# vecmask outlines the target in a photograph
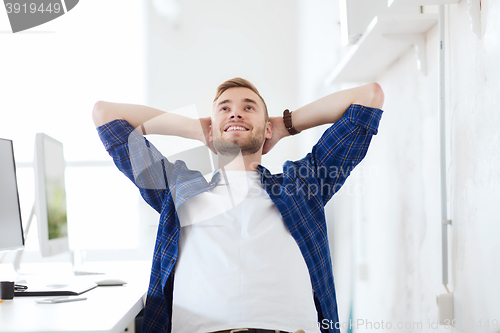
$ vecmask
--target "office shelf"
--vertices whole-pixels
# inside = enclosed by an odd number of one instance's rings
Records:
[[[413,45],[415,48],[420,69],[425,73],[426,69],[425,44],[425,33],[438,22],[438,14],[412,14],[410,15],[383,15],[375,17],[368,26],[363,35],[357,43],[351,46],[347,53],[338,65],[330,74],[324,84],[343,83],[341,82],[361,83],[374,81],[377,77],[382,72],[395,61]],[[396,1],[410,1],[408,0],[393,0]]]

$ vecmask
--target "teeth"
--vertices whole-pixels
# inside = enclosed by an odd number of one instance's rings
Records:
[[[233,126],[229,127],[226,131],[237,130],[246,130],[246,128],[239,126]]]

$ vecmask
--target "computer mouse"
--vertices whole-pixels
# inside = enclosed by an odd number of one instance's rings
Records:
[[[108,278],[110,279],[105,279],[99,280],[95,282],[98,286],[121,286],[127,283],[126,281],[120,279]]]

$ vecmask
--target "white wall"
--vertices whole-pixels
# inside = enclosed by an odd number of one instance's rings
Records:
[[[500,316],[500,285],[494,282],[500,274],[500,267],[494,263],[499,261],[500,245],[495,236],[500,233],[500,194],[498,190],[500,183],[500,156],[498,152],[500,147],[498,100],[500,89],[500,65],[498,61],[500,52],[500,2],[491,0],[482,0],[483,13],[481,17],[484,34],[480,41],[473,35],[462,22],[467,21],[466,4],[462,3],[450,9],[450,23],[453,30],[451,43],[456,51],[451,54],[451,126],[452,155],[450,172],[452,185],[451,200],[452,216],[454,220],[452,252],[454,260],[452,268],[456,299],[455,304],[457,317],[463,320],[461,327],[463,331],[474,332],[483,332],[468,318],[474,318],[476,325],[479,319],[487,320],[496,319]],[[500,331],[497,325],[495,332]]]
[[[237,1],[225,0],[213,1],[188,0],[184,1],[169,1],[178,5],[178,14],[173,20],[160,15],[152,0],[148,2],[147,90],[146,104],[167,111],[171,111],[195,104],[196,108],[184,110],[182,114],[193,117],[209,116],[217,86],[226,80],[237,76],[249,79],[257,88],[267,103],[270,116],[280,116],[285,108],[297,108],[297,14],[296,1],[282,0]],[[288,158],[294,158],[293,151],[285,153],[286,147],[279,144],[271,156],[264,156],[263,163],[273,169],[280,168],[282,163]]]
[[[417,70],[414,53],[410,50],[377,79],[383,88],[386,98],[378,135],[374,137],[366,158],[345,184],[351,187],[344,188],[334,198],[329,210],[329,224],[333,224],[334,271],[338,289],[348,278],[353,264],[354,301],[353,320],[369,320],[373,325],[378,322],[408,325],[397,332],[500,332],[500,286],[495,278],[500,276],[498,261],[500,246],[496,240],[500,230],[500,191],[499,152],[500,145],[498,99],[500,88],[500,2],[492,0],[482,0],[482,38],[478,39],[470,27],[467,1],[462,0],[459,4],[449,5],[447,15],[447,85],[448,195],[449,217],[454,222],[450,229],[450,288],[454,294],[456,328],[435,327],[438,317],[435,295],[445,292],[441,279],[438,110],[437,43],[437,25],[426,34],[428,69],[427,77]],[[364,324],[354,331],[372,331]],[[348,192],[359,184],[360,193]],[[341,319],[345,318],[345,309],[340,308]],[[351,252],[354,260],[349,263]]]
[[[340,42],[339,7],[336,1],[324,0],[298,0],[299,16],[299,25],[297,29],[298,37],[298,46],[297,50],[298,62],[298,105],[302,106],[312,102],[317,99],[333,92],[332,87],[326,87],[323,82],[327,75],[336,65],[340,59]],[[301,133],[300,138],[300,145],[303,153],[309,152],[329,125],[325,125],[318,128],[311,129]]]

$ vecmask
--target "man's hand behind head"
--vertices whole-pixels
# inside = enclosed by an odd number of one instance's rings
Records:
[[[287,136],[290,135],[286,129],[283,122],[283,118],[281,117],[269,117],[269,122],[271,122],[272,130],[272,136],[270,139],[266,139],[265,143],[264,144],[262,154],[265,154],[269,152],[282,138]]]
[[[213,142],[209,141],[209,135],[211,123],[211,117],[205,117],[199,119],[203,132],[203,136],[199,136],[201,137],[197,139],[205,144],[214,154],[218,154],[214,147]]]

